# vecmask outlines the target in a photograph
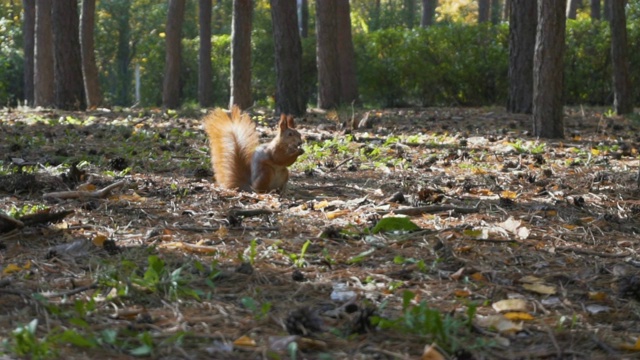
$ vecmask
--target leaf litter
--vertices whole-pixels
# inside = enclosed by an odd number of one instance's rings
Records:
[[[211,178],[206,141],[197,117],[156,111],[68,113],[53,111],[4,111],[0,123],[0,265],[0,336],[7,351],[17,356],[76,358],[126,358],[133,355],[160,358],[285,358],[384,359],[603,358],[637,356],[640,333],[638,303],[640,296],[638,153],[637,119],[606,116],[602,109],[566,109],[566,140],[533,139],[528,116],[508,114],[499,108],[415,108],[346,112],[312,112],[299,123],[307,142],[306,154],[295,166],[285,195],[243,193],[217,187]],[[266,137],[274,120],[259,108],[251,113]],[[35,214],[39,222],[20,221]]]

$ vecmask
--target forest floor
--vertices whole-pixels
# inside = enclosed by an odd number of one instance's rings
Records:
[[[635,116],[620,118],[596,108],[566,108],[564,141],[535,140],[529,116],[508,114],[501,108],[417,108],[310,113],[297,123],[306,140],[305,153],[293,167],[288,190],[284,195],[246,193],[218,188],[212,178],[206,141],[198,117],[202,114],[164,113],[154,110],[74,113],[54,111],[3,110],[0,114],[0,350],[9,358],[124,359],[142,356],[166,359],[593,359],[640,357],[640,191],[638,187],[640,122]],[[271,138],[275,118],[256,108],[251,112],[265,138]]]

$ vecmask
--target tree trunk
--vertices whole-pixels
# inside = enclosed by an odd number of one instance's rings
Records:
[[[497,25],[495,24],[501,23],[500,22],[502,18],[502,7],[501,0],[491,0],[491,13],[490,15],[492,24]]]
[[[352,38],[352,34],[350,12],[350,6],[348,1],[336,0],[336,7],[337,31],[337,48],[339,56],[339,60],[341,93],[340,99],[341,103],[350,104],[358,101],[358,88],[356,72],[355,53]]]
[[[35,23],[36,19],[35,8],[35,0],[23,0],[24,15],[23,30],[24,42],[23,46],[24,52],[24,98],[26,105],[31,106],[34,102],[34,60],[35,38]]]
[[[506,0],[505,2],[503,14],[503,19],[506,20],[510,19],[511,9],[511,2],[510,0]],[[535,3],[536,3],[537,0],[531,0]]]
[[[478,0],[478,22],[481,23],[489,21],[490,13],[490,0]]]
[[[579,0],[568,0],[567,2],[566,15],[567,19],[576,19],[577,14],[577,10],[582,1]]]
[[[535,1],[529,0],[508,0],[512,9],[510,14],[509,25],[509,93],[507,107],[507,111],[515,113],[532,113],[533,89],[533,69],[534,53],[536,41],[537,5]]]
[[[626,1],[623,0],[609,1],[610,10],[611,48],[613,75],[614,101],[614,107],[617,114],[627,114],[633,112],[633,106],[631,98],[631,86],[629,78],[629,63],[626,22],[625,9]]]
[[[308,0],[298,0],[299,27],[300,35],[303,39],[308,37],[309,21],[309,5]]]
[[[52,8],[52,15],[54,46],[55,103],[56,107],[67,110],[85,109],[84,83],[81,69],[82,65],[79,38],[79,17],[76,0],[54,0]]]
[[[601,0],[591,0],[590,3],[590,11],[591,19],[594,20],[600,20],[601,18]]]
[[[296,8],[296,0],[271,0],[271,11],[273,27],[273,33],[275,49],[275,61],[277,89],[276,92],[276,114],[289,114],[295,116],[302,116],[306,111],[306,105],[304,102],[304,97],[301,74],[302,56],[302,48],[299,35]]]
[[[337,108],[340,104],[341,93],[340,74],[340,59],[338,51],[338,25],[336,16],[337,12],[337,2],[342,0],[324,0],[316,2],[316,25],[317,47],[318,89],[318,107],[322,109]]]
[[[421,27],[425,28],[430,26],[434,24],[435,18],[435,11],[438,4],[438,0],[422,0],[422,6]]]
[[[130,104],[130,100],[131,72],[129,68],[131,57],[131,44],[130,46],[131,32],[130,18],[131,10],[131,3],[126,1],[114,3],[114,10],[120,13],[113,13],[118,25],[118,43],[116,59],[117,72],[118,80],[116,100],[116,104],[126,106]]]
[[[379,29],[381,24],[380,25],[381,19],[381,0],[375,0],[374,3],[374,7],[371,13],[371,16],[369,30],[371,31],[375,31]]]
[[[414,22],[416,9],[416,0],[404,0],[403,9],[406,27],[411,30],[414,26]],[[348,0],[344,1],[348,3]],[[343,1],[339,1],[337,2],[341,2]]]
[[[35,39],[34,62],[34,106],[49,107],[53,106],[55,98],[54,75],[54,64],[52,22],[52,0],[38,0],[36,3],[36,25],[35,29],[36,35]]]
[[[610,15],[610,7],[609,2],[610,4],[611,0],[603,0],[603,19],[607,21],[610,21],[611,16]]]
[[[80,37],[82,66],[82,70],[84,81],[84,89],[86,97],[87,108],[96,108],[101,102],[101,98],[97,65],[96,66],[94,39],[95,17],[95,0],[83,0],[82,4]]]
[[[231,92],[230,107],[237,105],[242,109],[246,109],[252,105],[251,81],[252,74],[251,69],[251,40],[252,22],[253,4],[252,0],[234,0],[232,27],[231,66]]]
[[[212,68],[211,57],[212,49],[211,38],[212,0],[199,0],[199,36],[200,40],[199,44],[198,63],[198,98],[200,106],[204,108],[212,106],[212,92],[213,88],[212,77]],[[236,2],[234,0],[234,8]]]
[[[546,138],[564,138],[563,112],[563,61],[565,49],[565,38],[566,20],[565,16],[566,0],[538,0],[537,15],[538,20],[534,60],[533,118],[534,128],[534,136]]]
[[[167,17],[166,34],[165,64],[163,88],[163,106],[167,108],[174,109],[180,105],[180,76],[181,54],[181,39],[182,25],[184,20],[185,0],[169,0],[169,4]]]

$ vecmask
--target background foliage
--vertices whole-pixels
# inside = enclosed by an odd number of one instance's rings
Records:
[[[426,29],[418,28],[419,9],[407,14],[400,0],[383,1],[379,11],[367,0],[352,0],[352,18],[360,94],[364,104],[372,106],[435,105],[470,106],[504,104],[507,96],[508,42],[508,23],[477,25],[474,16],[477,10],[473,1],[440,0],[436,25]],[[132,106],[135,102],[135,67],[139,66],[141,75],[140,106],[160,106],[164,61],[164,30],[167,7],[166,1],[150,0],[97,1],[96,50],[102,90],[107,105]],[[609,105],[612,101],[609,26],[605,21],[591,21],[586,12],[581,12],[576,20],[569,20],[567,24],[567,49],[565,61],[565,99],[567,104]],[[19,2],[0,2],[0,106],[14,105],[23,97],[23,64],[21,7]],[[252,64],[254,100],[263,105],[272,105],[275,92],[275,77],[269,1],[257,0],[255,4],[252,44],[253,50]],[[214,1],[213,18],[212,53],[215,106],[227,106],[229,94],[230,33],[232,0]],[[196,104],[197,94],[198,11],[197,2],[187,2],[183,34],[183,59],[181,79],[181,96],[184,104]],[[630,50],[640,48],[640,0],[631,0],[628,6],[629,51],[632,82],[640,81],[640,53]],[[314,6],[311,2],[310,35],[303,40],[303,80],[311,102],[315,102],[316,80],[314,26]],[[633,101],[640,104],[640,89],[634,87]]]

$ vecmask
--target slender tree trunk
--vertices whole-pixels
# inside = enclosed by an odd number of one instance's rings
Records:
[[[302,116],[306,111],[306,105],[304,102],[304,97],[301,74],[302,56],[302,48],[298,28],[296,0],[271,0],[271,11],[273,27],[273,33],[275,48],[275,63],[277,83],[276,104],[276,114],[290,114],[296,116]]]
[[[511,7],[511,2],[510,0],[506,0],[505,2],[503,14],[503,18],[505,21],[509,19],[510,19],[510,15],[512,10]],[[535,3],[538,1],[536,0],[531,0]]]
[[[500,23],[502,16],[502,1],[500,0],[491,0],[491,12],[490,16],[492,24],[496,25],[496,24]],[[507,1],[509,0],[504,0]]]
[[[490,13],[490,0],[478,0],[478,22],[481,23],[489,21]]]
[[[298,0],[298,5],[299,27],[300,35],[303,39],[308,37],[309,23],[309,5],[308,0]]]
[[[507,107],[507,111],[515,113],[531,113],[533,105],[533,65],[536,40],[537,10],[537,5],[535,1],[527,0],[509,0],[512,10],[509,21],[509,93]]]
[[[590,3],[590,9],[591,19],[594,20],[600,20],[601,18],[601,0],[591,0]]]
[[[610,21],[611,16],[610,15],[610,2],[613,0],[603,0],[603,19],[607,21]],[[616,0],[614,1],[618,1],[620,0]]]
[[[434,24],[435,18],[435,11],[438,4],[438,0],[422,0],[422,6],[421,27],[425,28],[430,26]]]
[[[627,34],[626,23],[625,8],[626,0],[615,0],[609,2],[610,10],[611,48],[613,71],[614,105],[617,115],[633,113],[633,104],[631,98],[631,86],[629,76],[629,64]]]
[[[341,93],[341,103],[350,104],[358,101],[358,86],[356,73],[355,54],[352,38],[352,34],[350,13],[350,6],[348,1],[337,0],[336,5],[337,31],[337,48],[339,56],[339,60]]]
[[[416,9],[416,0],[404,0],[403,9],[406,27],[411,30],[414,26],[414,22]],[[345,1],[348,2],[348,0]]]
[[[252,24],[253,2],[250,0],[234,0],[232,27],[231,68],[231,93],[230,106],[237,105],[242,109],[246,109],[252,105],[251,83],[251,40]]]
[[[80,39],[81,48],[82,68],[87,107],[90,108],[95,108],[101,104],[101,98],[97,65],[96,66],[94,39],[95,17],[95,0],[83,0],[82,4]]]
[[[131,47],[130,43],[131,35],[131,26],[130,22],[131,8],[131,3],[125,1],[115,4],[115,10],[121,12],[113,14],[116,19],[118,26],[118,43],[116,60],[118,83],[117,87],[116,104],[126,106],[130,104],[131,72],[129,68],[131,57]]]
[[[79,38],[79,17],[76,0],[54,0],[52,8],[53,31],[54,45],[55,102],[56,107],[68,110],[85,109],[84,83],[82,73],[82,65]]]
[[[212,68],[211,57],[212,47],[211,40],[212,0],[199,0],[199,39],[200,37],[198,64],[199,68],[198,75],[198,97],[200,106],[204,108],[212,106],[212,95],[213,86],[212,79]],[[234,8],[236,2],[234,0]]]
[[[534,136],[546,138],[564,138],[563,110],[563,63],[565,48],[565,39],[566,19],[565,15],[566,5],[566,0],[538,0],[537,16],[538,20],[534,61],[533,118],[534,126]]]
[[[381,11],[381,0],[375,0],[374,3],[374,7],[371,13],[370,25],[369,27],[370,31],[375,31],[379,29],[380,29]]]
[[[180,104],[180,77],[181,55],[181,43],[182,25],[184,20],[185,0],[169,0],[169,5],[167,18],[166,33],[165,66],[163,88],[163,106],[172,109],[177,108]]]
[[[341,91],[340,76],[340,59],[338,51],[338,25],[336,17],[337,11],[337,0],[323,0],[316,3],[316,24],[317,46],[318,90],[318,107],[324,109],[334,108],[340,106],[340,95]]]
[[[567,19],[576,19],[577,14],[577,10],[582,1],[579,0],[568,0],[567,2],[566,15]]]
[[[38,0],[36,3],[36,22],[35,29],[36,35],[35,40],[34,63],[34,106],[49,107],[54,106],[55,96],[54,69],[53,36],[52,23],[52,0]]]
[[[23,46],[24,52],[24,98],[26,105],[31,106],[34,102],[34,61],[35,39],[35,23],[36,19],[35,8],[35,0],[23,0],[24,17],[23,28],[23,32],[24,42]]]

